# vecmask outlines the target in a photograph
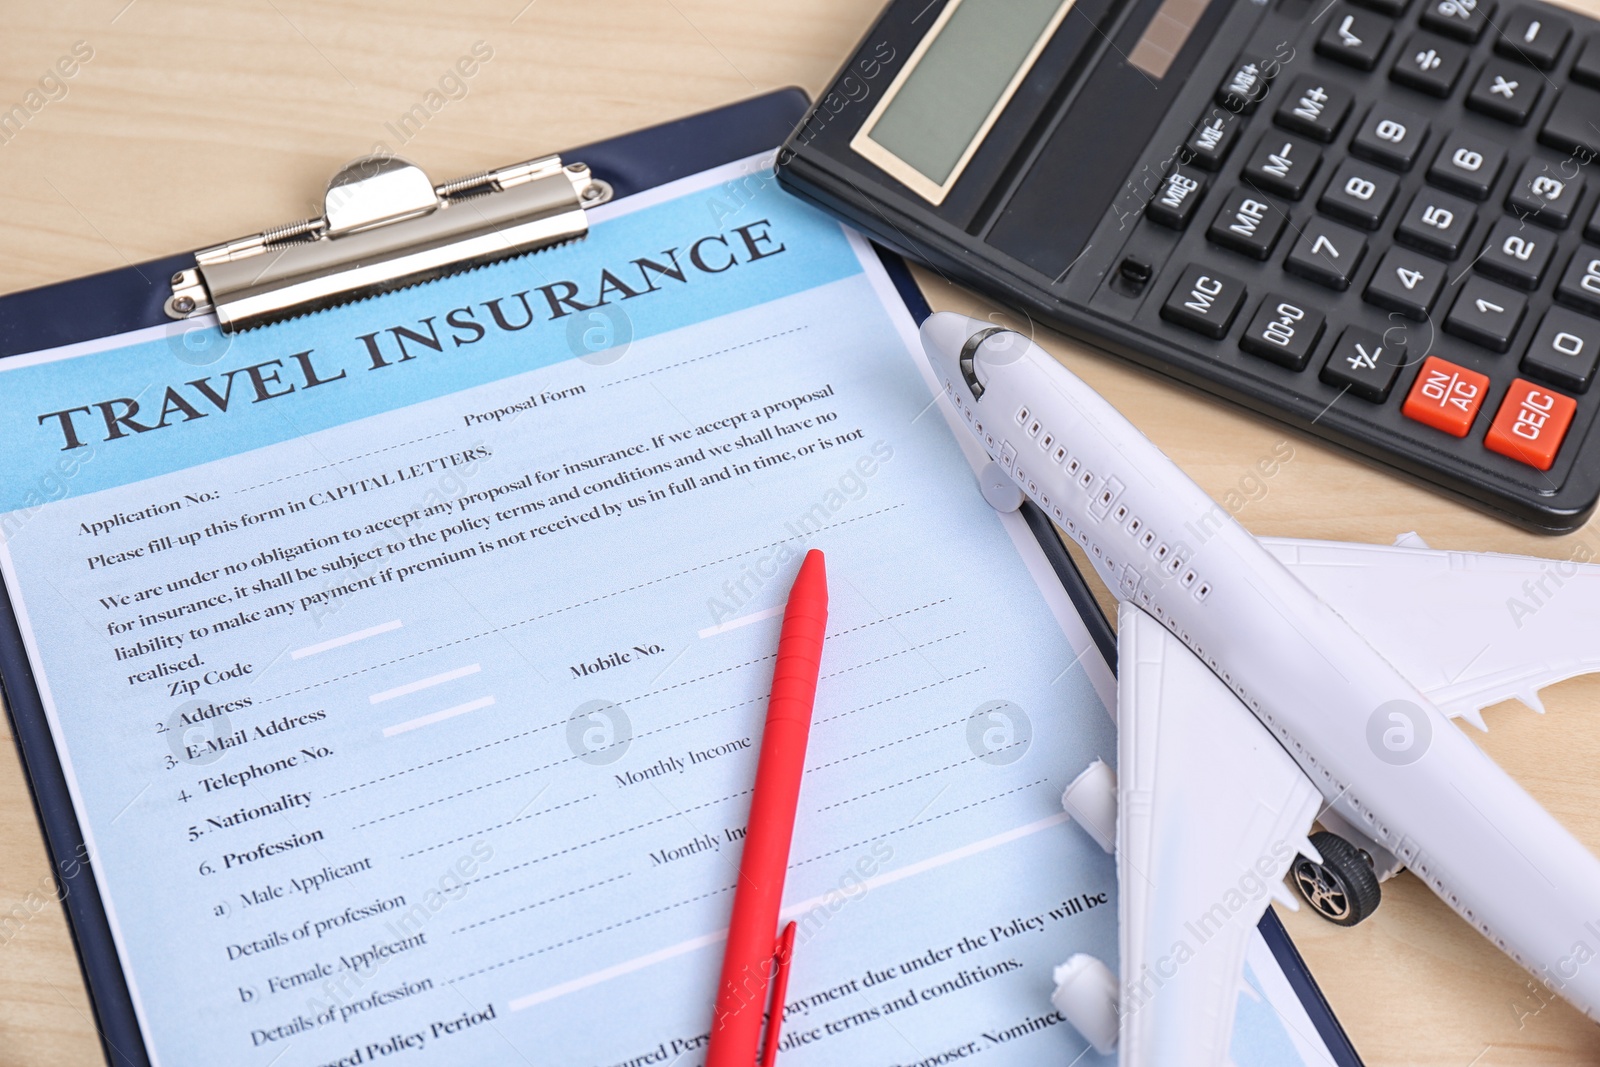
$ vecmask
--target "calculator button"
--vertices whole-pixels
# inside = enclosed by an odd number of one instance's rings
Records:
[[[1430,188],[1423,188],[1416,193],[1395,233],[1397,241],[1452,261],[1459,255],[1473,226],[1476,207],[1471,202]]]
[[[1277,64],[1249,58],[1243,59],[1218,89],[1215,98],[1217,104],[1235,114],[1252,115],[1269,91],[1271,81],[1277,71]]]
[[[1562,175],[1550,163],[1533,158],[1524,167],[1513,185],[1506,202],[1507,209],[1521,217],[1554,229],[1565,228],[1570,221],[1584,188],[1583,177]]]
[[[1418,22],[1425,27],[1469,43],[1477,41],[1495,10],[1494,0],[1431,0],[1423,9]]]
[[[1529,226],[1514,218],[1501,218],[1493,227],[1475,266],[1482,273],[1527,290],[1537,289],[1555,249],[1558,240],[1554,235]]]
[[[1205,116],[1197,123],[1182,149],[1183,160],[1210,171],[1219,169],[1229,153],[1238,137],[1240,122],[1235,112],[1217,109]]]
[[[1217,340],[1226,334],[1245,297],[1243,283],[1202,266],[1191,264],[1183,272],[1160,311],[1161,318]]]
[[[1539,134],[1540,142],[1561,151],[1588,157],[1600,154],[1600,123],[1595,122],[1600,113],[1600,94],[1583,88],[1569,86],[1563,90]]]
[[[1366,241],[1361,233],[1346,226],[1314,217],[1305,225],[1286,258],[1284,266],[1287,271],[1341,292],[1348,289],[1353,275],[1365,253]]]
[[[1153,222],[1175,229],[1185,228],[1193,217],[1197,205],[1204,194],[1206,178],[1198,172],[1181,166],[1174,166],[1158,189],[1156,194],[1146,206],[1145,215]]]
[[[1402,248],[1394,248],[1385,254],[1364,292],[1364,299],[1368,302],[1419,321],[1424,319],[1443,285],[1447,268],[1445,264]]]
[[[1341,63],[1369,72],[1374,68],[1392,33],[1392,22],[1379,15],[1340,4],[1329,16],[1327,27],[1319,38],[1315,48],[1318,53]]]
[[[1319,209],[1328,214],[1369,230],[1377,230],[1387,212],[1399,185],[1399,177],[1357,160],[1346,160],[1338,168],[1318,203]]]
[[[1403,13],[1408,4],[1409,0],[1355,0],[1361,6],[1392,18],[1397,17]]]
[[[1479,200],[1487,198],[1502,168],[1506,154],[1503,148],[1484,138],[1458,132],[1446,138],[1428,171],[1428,181]]]
[[[1589,37],[1573,66],[1570,75],[1572,80],[1585,84],[1600,87],[1600,33],[1593,33]]]
[[[1546,314],[1520,366],[1524,372],[1579,393],[1585,392],[1593,380],[1600,357],[1600,321],[1556,306]]]
[[[1458,438],[1466,436],[1487,393],[1490,381],[1487,376],[1430,355],[1424,361],[1420,372],[1402,406],[1402,415]]]
[[[1600,315],[1600,248],[1582,245],[1573,256],[1557,287],[1556,300],[1591,314]]]
[[[1500,25],[1494,49],[1500,54],[1546,71],[1554,66],[1572,32],[1572,22],[1555,14],[1548,8],[1536,9],[1525,7],[1515,11]]]
[[[1351,141],[1351,150],[1353,154],[1401,171],[1410,170],[1427,137],[1429,124],[1421,115],[1380,100],[1372,106],[1358,131]]]
[[[1320,163],[1321,153],[1311,142],[1269,130],[1261,139],[1242,171],[1243,178],[1261,190],[1297,200],[1302,197]]]
[[[1421,92],[1443,98],[1449,96],[1465,67],[1471,51],[1463,46],[1426,33],[1419,33],[1412,36],[1398,54],[1390,71],[1391,80]]]
[[[1466,280],[1445,322],[1445,330],[1497,352],[1507,351],[1526,311],[1527,298],[1520,293],[1475,275]]]
[[[1585,236],[1590,240],[1600,242],[1600,202],[1597,202],[1588,222],[1585,227]]]
[[[1296,371],[1304,369],[1324,328],[1325,320],[1323,315],[1300,302],[1278,294],[1268,294],[1240,340],[1240,347],[1246,352]]]
[[[1343,387],[1356,396],[1375,403],[1381,403],[1386,399],[1406,358],[1406,344],[1386,341],[1383,335],[1357,327],[1350,327],[1343,332],[1320,372],[1321,381],[1331,385]]]
[[[1466,99],[1466,107],[1513,125],[1524,125],[1542,93],[1543,76],[1502,60],[1494,60],[1483,67]]]
[[[1326,79],[1310,76],[1301,76],[1291,84],[1275,114],[1275,121],[1277,125],[1325,143],[1333,141],[1352,106],[1353,94]]]
[[[1485,439],[1485,448],[1547,472],[1552,467],[1577,407],[1575,400],[1522,379],[1515,379],[1512,384],[1493,421]]]
[[[1284,227],[1285,215],[1283,211],[1262,197],[1246,189],[1237,189],[1224,203],[1207,232],[1208,238],[1215,243],[1258,260],[1266,260]]]

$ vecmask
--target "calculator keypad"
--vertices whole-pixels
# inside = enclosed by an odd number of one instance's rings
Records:
[[[1599,412],[1600,342],[1600,201],[1589,165],[1600,153],[1600,26],[1539,3],[1486,0],[1342,0],[1306,28],[1293,60],[1255,63],[1258,77],[1240,77],[1243,59],[1216,96],[1240,107],[1206,106],[1147,211],[1151,221],[1181,227],[1202,218],[1181,240],[1187,255],[1164,270],[1159,316],[1230,367],[1351,417],[1385,426],[1384,448],[1404,454],[1410,466],[1474,464],[1543,492],[1554,484],[1545,478]]]
[[[1323,31],[1316,44],[1317,53],[1356,69],[1370,71],[1375,67],[1393,33],[1393,24],[1390,20],[1372,12],[1341,4],[1330,12],[1326,19],[1327,28]]]
[[[1466,98],[1467,107],[1516,126],[1525,124],[1538,101],[1543,89],[1543,77],[1524,67],[1518,67],[1500,59],[1488,63],[1483,67]]]
[[[1516,215],[1550,228],[1561,229],[1568,225],[1583,194],[1585,183],[1580,175],[1563,176],[1559,165],[1536,159],[1527,161],[1517,178],[1507,199],[1507,209]]]
[[[1447,260],[1455,260],[1464,247],[1475,220],[1476,206],[1469,201],[1425,186],[1415,194],[1395,232],[1396,241]]]
[[[1312,142],[1270,130],[1260,141],[1244,166],[1243,177],[1261,191],[1296,200],[1301,199],[1320,163],[1321,152]]]
[[[1541,70],[1548,70],[1554,67],[1572,33],[1572,22],[1547,9],[1520,8],[1511,15],[1500,28],[1500,34],[1495,43],[1495,52]]]
[[[1429,183],[1464,194],[1476,200],[1486,200],[1498,178],[1506,157],[1505,150],[1490,139],[1466,133],[1458,132],[1446,138],[1440,147],[1428,172]]]
[[[1271,253],[1286,223],[1286,213],[1255,191],[1247,188],[1239,188],[1225,201],[1207,231],[1208,238],[1214,243],[1258,260],[1266,260]]]
[[[1465,69],[1470,49],[1427,33],[1419,33],[1411,37],[1396,58],[1390,72],[1391,79],[1400,84],[1437,97],[1448,97]]]
[[[1419,22],[1423,26],[1468,43],[1476,42],[1488,24],[1496,6],[1493,0],[1430,0],[1422,12]]]

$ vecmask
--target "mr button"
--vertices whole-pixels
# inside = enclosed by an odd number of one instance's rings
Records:
[[[1485,438],[1485,447],[1545,472],[1551,468],[1570,425],[1577,406],[1573,399],[1547,390],[1523,379],[1515,379]]]
[[[1489,377],[1430,355],[1424,362],[1417,378],[1402,407],[1405,416],[1458,438],[1466,436],[1485,397],[1489,384]]]

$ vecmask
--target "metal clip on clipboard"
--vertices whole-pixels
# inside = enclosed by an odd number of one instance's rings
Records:
[[[434,185],[418,166],[397,157],[371,156],[351,161],[330,179],[324,198],[324,214],[196,252],[196,266],[174,274],[165,312],[178,320],[214,311],[224,334],[246,330],[458,272],[585,236],[588,226],[585,208],[609,201],[613,191],[581,162],[563,165],[559,156],[552,155]]]

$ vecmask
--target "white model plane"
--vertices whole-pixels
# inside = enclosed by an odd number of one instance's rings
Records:
[[[1120,981],[1097,959],[1078,955],[1056,970],[1055,1005],[1102,1054],[1119,1044],[1124,1067],[1217,1067],[1227,1063],[1247,941],[1272,896],[1294,905],[1283,883],[1286,873],[1323,916],[1351,926],[1377,907],[1380,881],[1406,866],[1486,938],[1592,1019],[1600,1021],[1600,862],[1448,719],[1459,716],[1484,729],[1480,709],[1514,696],[1538,710],[1538,688],[1600,667],[1600,567],[1532,558],[1429,550],[1416,539],[1393,547],[1254,538],[1097,393],[1025,337],[978,320],[941,312],[924,322],[922,340],[940,386],[993,461],[982,474],[984,494],[998,509],[1016,508],[1025,494],[1077,543],[1119,602],[1118,772],[1097,761],[1068,787],[1062,803],[1104,849],[1115,849],[1120,887]]]

